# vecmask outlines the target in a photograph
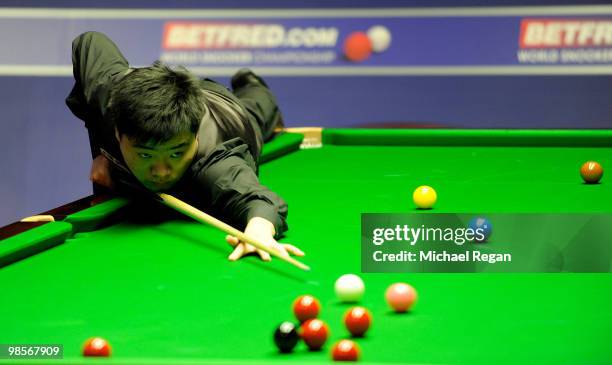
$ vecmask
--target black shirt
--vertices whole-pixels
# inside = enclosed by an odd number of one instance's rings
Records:
[[[286,218],[288,210],[285,201],[265,186],[261,185],[257,176],[258,167],[257,163],[262,143],[262,132],[257,123],[257,119],[262,117],[250,108],[246,108],[236,96],[223,86],[209,79],[201,80],[202,89],[221,95],[239,106],[244,117],[244,128],[239,128],[231,135],[220,132],[216,125],[202,123],[199,131],[206,130],[201,136],[199,150],[190,167],[183,177],[175,186],[170,193],[240,229],[244,229],[249,220],[254,217],[262,217],[273,223],[277,237],[287,230]],[[130,69],[127,61],[113,42],[103,34],[95,32],[87,32],[76,38],[72,45],[72,56],[75,85],[66,100],[68,106],[75,116],[84,121],[89,132],[92,154],[97,156],[102,148],[115,157],[122,158],[115,136],[113,124],[106,115],[111,90],[114,84],[128,73]],[[244,141],[253,141],[249,145]]]

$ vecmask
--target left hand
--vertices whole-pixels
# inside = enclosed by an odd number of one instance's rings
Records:
[[[280,255],[288,256],[291,254],[298,256],[305,256],[304,252],[298,248],[290,244],[282,244],[277,242],[274,238],[274,225],[264,218],[256,217],[249,221],[244,232],[247,236],[254,238],[267,246],[274,248],[282,254]],[[258,249],[251,245],[240,241],[237,237],[229,235],[226,238],[227,243],[231,245],[234,249],[228,258],[231,261],[235,261],[245,256],[253,253],[257,253],[263,261],[271,261],[271,257],[269,253]]]

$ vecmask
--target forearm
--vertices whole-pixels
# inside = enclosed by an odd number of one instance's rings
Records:
[[[192,189],[201,196],[201,200],[210,203],[212,208],[238,227],[244,228],[252,218],[259,217],[265,219],[273,224],[275,236],[279,236],[287,230],[286,220],[288,209],[286,202],[277,194],[265,186],[261,185],[254,171],[254,164],[246,146],[239,138],[224,143],[204,159],[196,163],[193,167],[192,172],[196,186]]]
[[[251,201],[248,203],[249,208],[246,217],[246,221],[249,222],[256,217],[264,220],[272,226],[272,230],[274,231],[273,236],[280,237],[287,229],[287,225],[286,220],[288,212],[288,208],[286,202],[272,191],[267,191],[259,194],[265,194],[265,198]]]
[[[80,35],[72,42],[72,51],[73,73],[75,80],[75,85],[67,100],[68,105],[75,115],[84,120],[92,114],[103,116],[106,110],[114,77],[126,72],[129,68],[129,64],[117,47],[108,37],[101,33],[93,32],[88,32]]]

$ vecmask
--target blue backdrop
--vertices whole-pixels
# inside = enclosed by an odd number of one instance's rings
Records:
[[[302,59],[288,63],[247,63],[263,74],[280,101],[288,126],[335,126],[418,125],[460,128],[610,128],[612,124],[612,62],[600,59],[575,62],[519,62],[521,21],[539,18],[567,21],[589,21],[594,18],[589,12],[597,12],[599,21],[610,21],[611,7],[592,8],[560,7],[580,3],[569,1],[314,1],[309,2],[253,1],[220,1],[149,1],[146,8],[193,9],[228,9],[230,13],[210,14],[215,22],[229,23],[232,10],[240,8],[268,9],[337,8],[373,8],[378,11],[388,7],[399,7],[409,15],[391,18],[356,15],[336,19],[319,15],[289,17],[280,15],[269,19],[250,10],[254,16],[236,18],[243,23],[279,24],[288,32],[294,28],[331,27],[337,31],[337,40],[332,46],[298,47],[298,53],[326,52],[334,57],[331,62],[309,64]],[[175,51],[162,46],[165,22],[181,20],[196,26],[211,21],[204,12],[197,16],[144,16],[142,12],[127,9],[142,6],[141,2],[110,1],[95,3],[80,1],[4,1],[0,10],[0,39],[5,48],[0,54],[0,95],[2,128],[0,143],[3,160],[0,182],[0,225],[58,206],[91,193],[88,178],[90,155],[86,132],[81,123],[65,108],[64,99],[72,87],[70,72],[70,40],[84,30],[104,30],[115,39],[130,61],[137,65],[146,64]],[[393,37],[390,49],[360,62],[350,62],[343,58],[343,42],[352,33],[379,24],[386,25]],[[577,38],[558,47],[546,46],[542,50],[556,52],[560,57],[566,50],[606,52],[612,47],[602,35],[599,44],[593,36],[580,45]],[[227,84],[229,75],[242,64],[210,64],[199,60],[190,64],[199,75],[208,76]],[[99,14],[69,17],[58,15],[51,8],[67,7],[84,9],[97,8],[124,9],[107,17]],[[491,17],[453,16],[453,9],[469,12],[471,6],[485,6],[497,16]],[[509,5],[548,5],[550,9],[533,8],[533,15],[507,12]],[[442,6],[446,12],[416,16],[410,11]],[[278,56],[287,49],[282,47],[256,50]],[[219,45],[226,54],[239,51],[229,43]],[[206,47],[196,45],[190,52],[204,52]],[[606,4],[606,1],[591,1],[590,4]],[[115,14],[126,17],[117,21]]]

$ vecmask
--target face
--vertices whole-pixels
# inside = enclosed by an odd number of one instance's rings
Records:
[[[120,148],[125,161],[131,171],[142,184],[148,189],[155,192],[163,191],[171,188],[175,183],[179,181],[191,163],[197,151],[198,145],[197,140],[197,135],[186,133],[177,136],[165,142],[157,144],[149,143],[138,143],[124,135],[120,136],[117,132],[116,136],[119,142]]]

